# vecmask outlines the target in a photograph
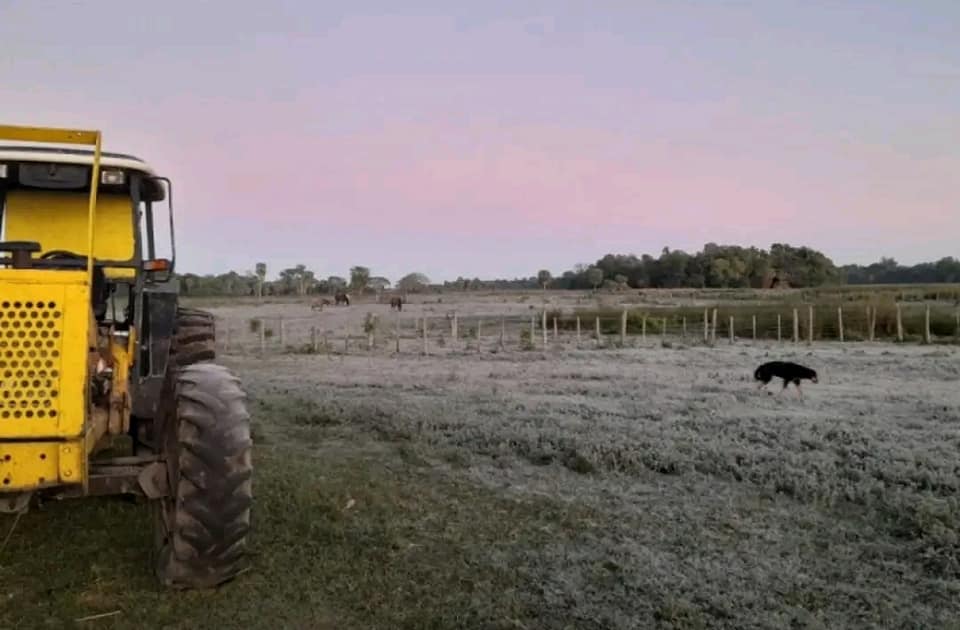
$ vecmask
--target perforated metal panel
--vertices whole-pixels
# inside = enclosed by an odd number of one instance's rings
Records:
[[[95,341],[89,288],[85,271],[0,268],[0,439],[67,438],[84,435],[87,413],[87,370]]]
[[[25,421],[55,422],[60,410],[61,349],[63,332],[63,320],[62,305],[53,300],[13,300],[0,298],[0,422]]]

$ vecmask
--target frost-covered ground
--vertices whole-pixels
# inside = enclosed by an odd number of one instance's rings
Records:
[[[506,539],[492,544],[445,511],[469,510],[470,492],[445,499],[441,491],[432,512],[411,518],[423,536],[417,545],[456,546],[446,562],[509,573],[509,589],[480,580],[468,587],[478,627],[496,627],[498,604],[523,628],[748,627],[946,627],[960,618],[960,355],[956,348],[862,344],[798,346],[772,344],[662,347],[652,341],[644,348],[485,352],[451,350],[429,357],[405,354],[229,356],[251,393],[258,437],[276,452],[293,443],[289,461],[383,445],[382,462],[413,461],[425,495],[436,496],[436,479],[517,505],[546,504],[549,516],[520,511],[516,523],[496,523]],[[797,360],[819,370],[820,385],[805,385],[802,402],[792,388],[778,397],[757,390],[750,376],[758,363],[772,358]],[[504,515],[479,509],[473,518],[478,533]]]

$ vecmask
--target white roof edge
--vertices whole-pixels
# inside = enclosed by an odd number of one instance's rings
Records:
[[[92,153],[62,153],[55,151],[39,151],[38,150],[0,149],[0,163],[7,162],[35,162],[91,165],[93,160]],[[101,168],[118,168],[136,171],[152,176],[157,175],[151,166],[140,160],[127,157],[117,157],[101,154]]]

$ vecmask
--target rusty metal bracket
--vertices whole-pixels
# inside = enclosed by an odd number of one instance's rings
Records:
[[[165,462],[155,462],[144,467],[138,476],[138,482],[144,494],[150,499],[158,499],[169,495],[169,485],[167,477],[167,468]]]

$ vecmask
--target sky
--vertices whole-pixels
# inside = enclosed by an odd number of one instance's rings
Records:
[[[135,153],[173,180],[179,270],[203,273],[252,270],[259,259],[268,262],[270,274],[302,262],[321,276],[345,274],[355,264],[392,279],[417,270],[436,280],[464,277],[527,277],[543,267],[557,273],[610,253],[658,254],[663,246],[694,251],[709,242],[767,247],[776,241],[819,248],[839,264],[872,262],[886,255],[906,264],[960,254],[960,2],[945,0],[570,1],[372,2],[133,0],[1,0],[0,5],[0,122],[102,129],[106,150]]]

